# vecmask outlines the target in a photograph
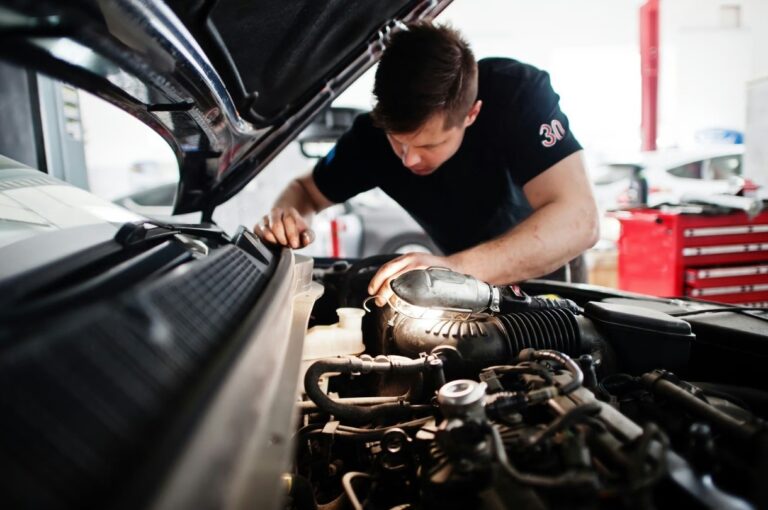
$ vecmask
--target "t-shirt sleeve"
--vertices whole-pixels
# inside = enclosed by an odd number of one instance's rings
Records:
[[[548,73],[541,71],[521,91],[518,113],[510,115],[511,128],[508,132],[512,138],[507,145],[511,150],[510,157],[514,171],[513,179],[521,186],[568,156],[582,148],[571,131],[568,119],[559,106],[559,96],[552,90]]]
[[[352,127],[339,138],[335,146],[315,166],[312,174],[316,185],[326,198],[335,203],[340,203],[360,193],[376,187],[373,169],[375,162],[371,160],[370,149],[375,129],[367,115],[360,115],[356,119]]]

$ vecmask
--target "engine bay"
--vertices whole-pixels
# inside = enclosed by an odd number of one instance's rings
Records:
[[[285,476],[288,508],[667,508],[760,508],[768,505],[768,491],[761,482],[768,474],[768,428],[764,420],[768,393],[754,383],[751,364],[760,362],[765,353],[765,316],[745,309],[724,312],[710,304],[603,294],[583,287],[534,283],[527,290],[516,286],[497,287],[438,267],[411,271],[392,281],[393,296],[385,307],[375,307],[351,324],[348,310],[366,307],[366,283],[384,260],[377,257],[349,263],[342,261],[316,268],[315,279],[325,290],[313,309],[305,350],[293,471]],[[741,327],[714,329],[699,318],[721,313],[739,316]],[[735,350],[746,345],[759,346],[745,358]],[[326,350],[306,347],[318,340]],[[739,370],[718,367],[740,363]],[[349,332],[360,327],[358,341]]]

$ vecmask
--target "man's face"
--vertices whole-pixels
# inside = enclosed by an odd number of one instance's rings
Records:
[[[429,175],[438,169],[442,164],[453,156],[461,145],[466,128],[473,123],[480,109],[481,102],[477,101],[461,124],[445,129],[445,114],[441,112],[432,116],[418,129],[409,133],[397,133],[387,132],[387,138],[394,152],[401,160],[404,166],[417,175]]]

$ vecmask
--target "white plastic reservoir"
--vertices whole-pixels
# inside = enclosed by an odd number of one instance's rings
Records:
[[[332,325],[319,325],[308,329],[305,339],[302,361],[349,355],[356,355],[362,353],[365,349],[362,338],[362,318],[365,313],[364,309],[347,307],[337,309],[337,314],[340,322]]]
[[[359,308],[346,307],[337,309],[337,314],[340,322],[332,325],[319,325],[308,329],[305,337],[300,374],[300,382],[299,386],[303,392],[303,379],[307,369],[314,362],[319,359],[350,355],[357,355],[363,353],[365,349],[362,337],[362,321],[365,311]],[[318,383],[325,393],[328,387],[328,378],[336,374],[330,373],[322,377]]]

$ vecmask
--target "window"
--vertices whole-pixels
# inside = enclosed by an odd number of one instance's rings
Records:
[[[731,156],[724,156],[712,158],[710,162],[711,174],[711,178],[717,180],[726,180],[734,176],[741,176],[741,155],[733,155]]]
[[[702,161],[696,161],[689,163],[685,164],[668,170],[667,172],[672,175],[677,177],[693,179],[702,179]]]

